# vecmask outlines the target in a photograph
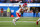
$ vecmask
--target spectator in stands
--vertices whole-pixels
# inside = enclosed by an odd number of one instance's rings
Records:
[[[2,3],[1,0],[0,3]]]
[[[40,0],[33,0],[33,3],[40,3]]]
[[[28,3],[30,3],[30,0],[28,0]]]
[[[6,3],[6,0],[1,0],[2,3]]]
[[[31,0],[31,4],[33,1],[34,0]]]
[[[28,3],[32,3],[34,1],[32,0],[22,0],[23,3],[27,2]]]
[[[38,12],[39,14],[39,9],[37,7],[36,10],[36,17],[39,17]]]
[[[10,0],[12,4],[13,3],[17,3],[21,0]]]
[[[39,0],[35,0],[35,3],[39,2],[37,1]]]
[[[3,8],[1,8],[1,16],[3,16]]]
[[[28,1],[22,0],[22,3],[24,3]]]
[[[7,16],[10,17],[10,8],[8,6],[7,11]]]
[[[11,4],[13,0],[10,0]]]
[[[33,0],[33,3],[35,3],[35,0]]]
[[[0,1],[1,3],[1,0]]]
[[[40,3],[40,0],[38,0],[38,3]]]
[[[10,3],[10,0],[6,0],[6,3]]]

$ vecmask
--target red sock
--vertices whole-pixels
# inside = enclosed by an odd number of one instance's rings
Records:
[[[38,21],[36,23],[38,26]]]

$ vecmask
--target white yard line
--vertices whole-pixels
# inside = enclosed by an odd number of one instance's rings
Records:
[[[35,21],[16,21],[19,22],[37,22]],[[11,21],[0,21],[1,22],[13,22]]]
[[[19,17],[22,18],[40,18],[40,17]],[[16,18],[14,17],[0,17],[1,18]]]

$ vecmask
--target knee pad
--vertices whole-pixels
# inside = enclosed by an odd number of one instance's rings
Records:
[[[19,20],[20,18],[21,17],[17,17],[16,19],[15,17],[15,20]]]
[[[37,20],[40,21],[40,18]]]

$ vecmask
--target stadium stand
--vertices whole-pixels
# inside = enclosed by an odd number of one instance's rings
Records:
[[[2,3],[6,3],[6,0],[0,0]]]
[[[40,3],[40,0],[0,0],[0,3],[18,3],[19,1],[23,1],[20,3],[26,3],[24,2],[31,3]]]

